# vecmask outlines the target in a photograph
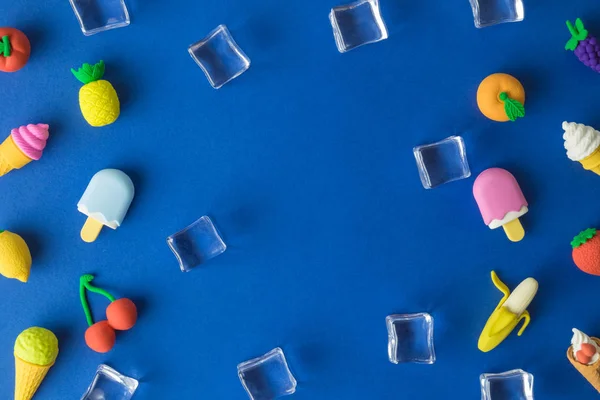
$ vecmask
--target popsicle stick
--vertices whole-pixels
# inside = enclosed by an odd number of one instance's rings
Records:
[[[509,240],[513,242],[517,242],[523,239],[525,234],[524,229],[518,218],[503,225],[503,228]]]
[[[101,222],[91,217],[88,217],[81,231],[80,235],[83,241],[90,243],[94,242],[97,238],[103,226]]]

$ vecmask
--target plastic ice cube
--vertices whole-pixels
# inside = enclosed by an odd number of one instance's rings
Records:
[[[329,17],[332,25],[334,37],[339,52],[343,53],[365,44],[374,43],[388,38],[388,32],[380,13],[379,4],[379,0],[360,0],[353,3],[332,8]]]
[[[82,32],[87,36],[111,29],[127,26],[130,24],[130,17],[124,0],[70,0],[71,5],[80,24]]]
[[[197,64],[201,67],[210,83],[216,90],[226,83],[239,76],[249,68],[250,64],[250,60],[237,44],[234,40],[231,34],[225,25],[220,25],[205,38],[188,47],[188,52]]]
[[[459,136],[452,136],[439,142],[431,144],[419,146],[413,149],[417,164],[421,181],[423,185],[426,189],[430,189],[445,183],[467,178],[471,175],[463,139]]]
[[[482,400],[533,400],[533,375],[530,374],[520,369],[517,369],[506,372],[497,374],[482,374],[480,377],[482,396]]]
[[[138,387],[138,381],[132,378],[121,374],[107,365],[101,364],[98,368],[93,380],[86,393],[82,396],[81,400],[130,400]]]
[[[388,333],[388,354],[390,362],[397,364],[400,363],[410,362],[426,364],[433,364],[435,361],[435,357],[433,335],[433,319],[428,313],[418,313],[414,314],[399,314],[391,315],[386,318],[386,322]]]
[[[238,375],[243,386],[252,400],[271,400],[295,393],[297,383],[290,370],[283,352],[281,348],[276,348],[262,356],[242,363],[238,365]]]
[[[521,0],[470,0],[471,5],[473,12],[474,20],[476,28],[481,28],[501,23],[512,22],[518,22],[523,20],[525,15],[523,1]]]
[[[195,267],[223,253],[226,249],[226,245],[221,236],[218,230],[208,216],[202,216],[202,217],[184,229],[168,237],[167,242],[177,259],[183,272],[188,272]]]

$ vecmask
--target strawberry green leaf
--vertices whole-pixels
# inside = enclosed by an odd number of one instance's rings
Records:
[[[506,92],[502,92],[500,95],[500,100],[504,102],[504,106],[506,115],[511,121],[515,121],[517,118],[525,116],[525,110],[523,104],[516,100],[510,98]]]
[[[570,243],[573,249],[577,248],[586,243],[586,242],[594,237],[597,231],[597,230],[593,228],[589,228],[581,232],[573,239],[571,243]]]

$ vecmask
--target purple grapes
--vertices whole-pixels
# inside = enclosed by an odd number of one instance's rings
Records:
[[[579,42],[578,46],[574,51],[575,54],[581,62],[595,71],[600,73],[600,45],[595,37],[589,36],[584,40]]]

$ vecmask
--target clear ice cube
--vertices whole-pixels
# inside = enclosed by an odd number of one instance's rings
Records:
[[[459,136],[451,136],[439,142],[431,144],[415,147],[413,151],[417,164],[421,181],[423,185],[427,190],[443,184],[461,179],[468,178],[471,174],[467,158],[465,146],[463,139]]]
[[[365,44],[374,43],[388,38],[388,32],[384,22],[381,16],[378,0],[361,0],[353,3],[332,8],[329,16],[332,27],[335,40],[339,52],[343,53]]]
[[[433,319],[428,313],[417,313],[415,314],[397,314],[391,315],[386,318],[386,322],[388,333],[388,354],[390,362],[396,364],[409,362],[427,364],[433,364],[435,361],[435,356],[433,334]]]
[[[216,227],[208,216],[203,216],[182,230],[168,237],[167,242],[177,259],[183,272],[188,272],[195,267],[223,253],[226,249],[226,245]]]
[[[205,38],[188,47],[188,52],[194,60],[201,68],[212,86],[217,89],[240,75],[248,69],[250,65],[250,60],[237,44],[234,40],[228,28],[224,25],[220,25]]]
[[[297,383],[290,370],[283,352],[281,348],[276,348],[262,356],[242,363],[238,365],[238,375],[243,386],[247,392],[251,400],[271,400],[295,393]]]
[[[107,365],[101,364],[98,368],[93,380],[86,393],[82,396],[81,400],[130,400],[138,387],[138,381],[130,377],[121,374]]]
[[[482,396],[482,400],[534,400],[533,393],[533,375],[530,374],[520,369],[516,369],[507,372],[495,374],[481,374],[480,379]]]
[[[112,29],[130,25],[130,17],[124,0],[70,0],[71,5],[80,24],[83,34],[87,36]]]
[[[522,0],[470,0],[471,5],[473,12],[475,27],[480,28],[508,22],[518,22],[523,20],[525,15],[524,10],[524,5]]]

